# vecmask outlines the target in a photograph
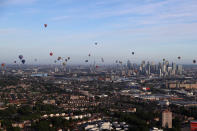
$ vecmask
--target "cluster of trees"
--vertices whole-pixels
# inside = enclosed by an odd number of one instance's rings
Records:
[[[1,77],[0,80],[0,87],[12,86],[13,85],[18,85],[20,81],[20,78],[15,76],[4,76],[6,77]]]

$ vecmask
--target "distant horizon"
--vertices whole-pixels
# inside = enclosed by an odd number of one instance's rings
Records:
[[[85,60],[95,61],[98,63],[102,64],[101,59],[102,58],[109,64],[117,60],[126,62],[128,59],[136,63],[142,62],[142,60],[159,62],[164,58],[167,60],[183,64],[192,64],[192,60],[197,60],[197,36],[196,38],[197,30],[197,0],[142,0],[138,1],[134,0],[93,0],[95,1],[87,0],[80,1],[74,0],[60,0],[56,1],[46,0],[1,0],[0,5],[0,63],[5,63],[10,64],[15,61],[19,61],[18,56],[23,55],[27,64],[35,64],[34,59],[38,59],[38,63],[52,64],[55,59],[59,56],[64,57],[71,57],[71,61],[67,64],[76,63],[85,63]],[[48,54],[51,52],[55,53],[52,57]],[[176,59],[180,56],[181,60]],[[47,27],[43,25],[47,23]],[[131,54],[135,51],[135,55]],[[87,56],[91,53],[91,57]],[[96,46],[94,42],[98,43]]]

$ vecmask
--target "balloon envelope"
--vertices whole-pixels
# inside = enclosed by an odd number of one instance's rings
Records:
[[[52,56],[53,56],[53,53],[51,51],[49,55]]]
[[[23,59],[23,55],[19,55],[19,59]]]
[[[44,24],[45,29],[48,25],[46,24]]]
[[[65,66],[66,66],[66,62],[63,62],[62,65]]]
[[[3,63],[0,65],[3,67],[6,65]]]
[[[24,65],[26,61],[24,59],[21,61]]]
[[[58,57],[57,59],[58,61],[61,60],[61,57]]]

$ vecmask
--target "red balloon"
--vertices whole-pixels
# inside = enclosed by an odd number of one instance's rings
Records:
[[[3,67],[6,65],[3,63],[0,65]]]
[[[51,51],[50,56],[53,56],[53,53]]]
[[[96,68],[99,68],[99,66],[96,66]]]
[[[48,25],[46,24],[44,24],[45,29]]]

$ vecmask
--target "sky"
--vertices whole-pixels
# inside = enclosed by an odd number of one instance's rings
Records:
[[[71,57],[70,63],[84,63],[85,59],[95,60],[100,65],[102,56],[106,63],[114,63],[116,59],[125,62],[129,59],[132,62],[141,62],[142,60],[159,62],[164,58],[178,63],[191,64],[193,59],[197,59],[197,0],[0,0],[0,63],[12,63],[16,60],[19,62],[18,55],[22,54],[26,60],[28,65],[29,64],[35,63],[34,58],[38,59],[37,63],[48,64],[52,63],[58,56],[67,57]],[[49,54],[52,50],[54,56],[50,57]],[[177,60],[178,55],[182,57],[182,60]],[[48,24],[48,28],[44,28],[44,24]],[[91,54],[91,58],[88,58],[88,54]],[[93,43],[98,42],[97,46]],[[135,55],[131,54],[135,51]]]

